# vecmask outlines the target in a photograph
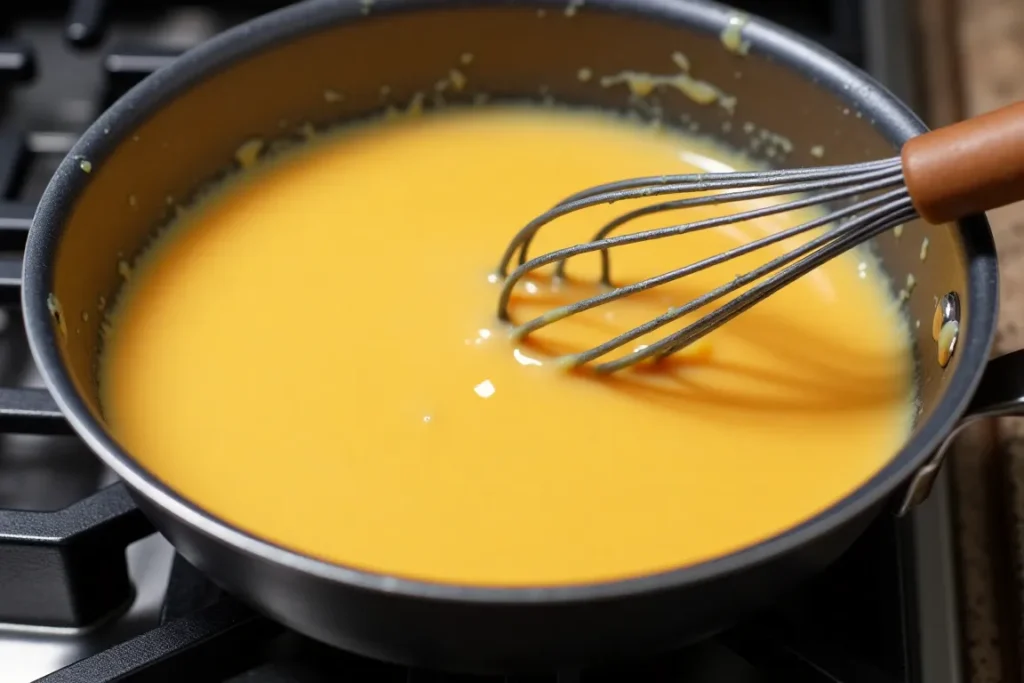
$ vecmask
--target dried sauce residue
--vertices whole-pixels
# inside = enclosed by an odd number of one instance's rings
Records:
[[[245,169],[253,167],[257,162],[265,146],[265,141],[259,138],[254,138],[243,143],[237,149],[234,156],[240,168]]]
[[[50,293],[47,298],[47,306],[50,313],[57,325],[62,340],[67,340],[67,326],[63,310],[60,302],[54,293]]]
[[[726,26],[720,35],[720,41],[727,51],[742,56],[748,55],[750,43],[742,38],[742,32],[750,20],[746,15],[737,13],[730,16]]]
[[[600,82],[603,87],[611,87],[617,85],[626,85],[634,96],[644,98],[659,88],[674,88],[696,103],[703,105],[719,104],[732,114],[737,99],[711,84],[693,77],[689,61],[683,53],[675,52],[672,56],[673,61],[679,69],[679,73],[662,75],[633,71],[623,71],[617,74],[602,77]]]

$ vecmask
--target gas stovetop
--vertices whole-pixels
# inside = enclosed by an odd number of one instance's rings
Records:
[[[170,681],[290,682],[355,680],[368,682],[474,680],[373,662],[317,644],[257,615],[225,595],[177,555],[134,506],[125,489],[69,430],[33,369],[19,318],[20,253],[36,203],[58,162],[98,113],[138,80],[172,60],[179,52],[252,15],[288,3],[263,0],[205,2],[201,8],[185,2],[77,0],[65,3],[12,4],[0,20],[0,388],[0,451],[0,683],[84,683]],[[744,683],[757,681],[906,683],[960,681],[961,652],[948,486],[943,479],[929,502],[907,519],[881,518],[836,566],[766,612],[715,638],[671,655],[593,671],[565,671],[530,677],[507,677],[507,681]],[[734,4],[803,32],[875,74],[911,103],[916,94],[904,0],[734,0]]]

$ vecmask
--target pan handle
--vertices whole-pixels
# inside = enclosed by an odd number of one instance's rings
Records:
[[[971,424],[985,419],[1009,416],[1024,416],[1024,350],[1017,350],[998,357],[989,361],[974,396],[965,413],[925,465],[919,469],[910,482],[896,515],[902,517],[927,498],[930,492],[950,447],[962,430]]]

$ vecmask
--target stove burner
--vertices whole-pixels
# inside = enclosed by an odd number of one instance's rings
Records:
[[[904,619],[904,587],[896,563],[875,563],[879,552],[899,556],[909,531],[905,525],[884,522],[875,526],[836,567],[774,608],[728,632],[675,653],[596,669],[527,676],[484,677],[462,676],[413,669],[362,658],[309,640],[251,612],[225,595],[180,557],[175,560],[161,626],[42,679],[37,683],[102,683],[198,679],[242,683],[355,680],[367,683],[468,683],[492,681],[511,683],[647,683],[670,681],[730,683],[781,681],[789,683],[897,683],[917,679],[908,668],[906,636],[918,627]],[[865,574],[879,574],[863,582]]]

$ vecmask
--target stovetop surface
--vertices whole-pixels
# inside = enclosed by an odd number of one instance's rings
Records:
[[[199,676],[203,680],[255,683],[334,681],[340,676],[358,676],[361,681],[487,681],[569,683],[684,681],[695,683],[783,681],[803,683],[860,681],[878,683],[895,683],[917,679],[917,665],[911,656],[917,626],[901,563],[909,560],[907,527],[887,520],[872,527],[841,562],[764,613],[719,636],[674,653],[591,670],[495,678],[447,675],[385,664],[347,654],[286,631],[231,601],[182,559],[175,560],[162,619],[164,626],[145,635],[147,657],[159,659],[163,648],[180,651],[189,646],[194,654],[191,663],[172,660],[162,665],[177,676]],[[50,683],[104,680],[103,676],[123,665],[123,657],[138,657],[138,647],[122,647],[106,660],[99,656],[45,680]]]
[[[257,683],[313,681],[477,681],[384,664],[334,650],[282,629],[223,594],[181,558],[150,526],[114,478],[68,429],[32,366],[17,309],[21,251],[35,205],[60,159],[99,112],[139,80],[187,48],[250,16],[289,3],[251,0],[193,3],[156,0],[78,0],[10,5],[0,15],[0,647],[0,683],[90,683],[183,680]],[[566,671],[528,677],[505,677],[509,681],[742,683],[760,681],[911,682],[960,681],[956,597],[950,534],[949,500],[943,480],[933,498],[909,519],[881,518],[835,566],[765,612],[712,639],[676,653],[591,671]],[[734,0],[734,4],[799,30],[875,73],[904,97],[913,98],[905,27],[895,20],[902,0]]]

